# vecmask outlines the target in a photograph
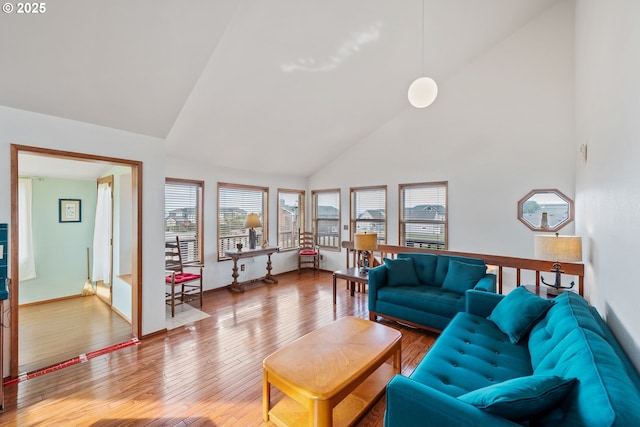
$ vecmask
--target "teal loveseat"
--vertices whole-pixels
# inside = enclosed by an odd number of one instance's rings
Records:
[[[384,264],[368,271],[368,287],[369,319],[375,322],[379,316],[429,330],[442,331],[458,312],[466,310],[466,290],[473,289],[496,293],[496,275],[486,273],[486,263],[480,259],[456,256],[421,253],[400,253],[395,260],[384,258]]]
[[[568,426],[619,427],[640,426],[640,377],[601,317],[583,298],[573,292],[566,292],[552,301],[544,300],[521,287],[505,296],[472,290],[467,292],[467,311],[457,314],[409,377],[397,375],[389,382],[386,393],[385,427],[452,426]]]

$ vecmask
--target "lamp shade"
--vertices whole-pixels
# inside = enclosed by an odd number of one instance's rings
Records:
[[[361,251],[374,251],[377,247],[377,233],[358,232],[360,233],[355,233],[354,238],[354,249]]]
[[[534,240],[535,254],[536,258],[550,261],[561,262],[578,262],[582,260],[582,246],[581,237],[575,236],[562,236],[557,234],[555,235],[536,235]]]
[[[411,105],[417,108],[424,108],[432,104],[436,98],[438,93],[438,87],[436,83],[432,78],[426,77],[422,77],[415,80],[410,86],[408,90],[408,99]]]
[[[250,213],[252,214],[247,215],[245,219],[244,227],[249,228],[263,227],[262,226],[260,219],[258,215],[254,213]]]

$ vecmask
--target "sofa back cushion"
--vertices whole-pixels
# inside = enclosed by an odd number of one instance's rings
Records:
[[[419,286],[420,282],[416,273],[413,260],[411,259],[400,258],[396,259],[384,258],[384,264],[388,270],[387,277],[388,285],[393,287],[398,286]]]
[[[450,260],[454,260],[462,262],[467,264],[482,265],[486,267],[485,261],[481,259],[447,255],[437,255],[437,263],[434,277],[433,281],[433,285],[441,287],[443,285],[444,281],[449,269]]]
[[[421,284],[426,285],[434,285],[434,280],[438,256],[433,254],[419,253],[399,253],[396,259],[409,259],[413,260],[413,265],[417,276]]]

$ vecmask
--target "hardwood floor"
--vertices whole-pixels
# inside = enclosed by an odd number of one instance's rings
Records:
[[[27,373],[68,360],[81,354],[105,348],[131,339],[131,325],[116,313],[95,295],[19,307],[19,369],[20,373]]]
[[[351,298],[342,281],[338,282],[338,304],[332,305],[332,278],[330,273],[307,270],[299,275],[295,272],[278,276],[279,284],[256,284],[249,286],[245,293],[232,293],[225,289],[205,293],[203,308],[211,317],[142,341],[140,345],[129,347],[41,376],[5,388],[5,411],[0,416],[0,425],[45,426],[273,426],[262,421],[262,360],[276,349],[317,328],[347,315],[368,318],[367,295],[358,293]],[[402,331],[402,372],[409,375],[434,341],[437,335],[389,322],[380,322]],[[384,403],[383,399],[360,421],[359,426],[382,426]],[[274,388],[271,397],[275,401],[283,395]]]

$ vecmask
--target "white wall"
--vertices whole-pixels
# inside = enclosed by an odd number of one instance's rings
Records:
[[[272,244],[277,241],[277,215],[278,205],[277,194],[279,188],[286,189],[305,190],[307,185],[306,178],[284,175],[251,173],[235,169],[214,167],[207,164],[199,164],[190,160],[168,159],[166,166],[166,177],[173,178],[200,180],[205,181],[204,188],[204,244],[204,257],[203,286],[205,290],[217,288],[229,285],[232,281],[232,261],[227,260],[218,262],[217,243],[217,218],[218,212],[217,199],[217,188],[218,182],[250,185],[264,186],[269,188],[269,234],[268,241]],[[241,259],[246,268],[244,272],[239,271],[238,281],[252,280],[265,275],[267,257],[258,257]],[[282,251],[271,256],[272,264],[272,274],[276,274],[297,269],[297,251]],[[232,161],[241,162],[241,158]]]
[[[4,107],[0,107],[0,170],[0,201],[0,223],[10,223],[10,143],[25,145],[141,161],[143,162],[143,200],[142,204],[143,216],[143,247],[145,256],[142,268],[143,284],[142,335],[148,334],[165,328],[164,294],[157,285],[163,283],[164,264],[163,259],[163,217],[160,213],[163,205],[165,148],[163,140],[65,119]]]
[[[582,235],[586,243],[586,291],[591,303],[605,316],[608,323],[640,371],[640,312],[637,308],[640,297],[640,287],[635,276],[635,267],[640,249],[640,193],[638,185],[640,181],[640,142],[640,84],[637,79],[640,74],[640,33],[639,29],[640,3],[636,0],[610,0],[604,1],[576,0],[576,113],[577,145],[588,144],[588,161],[578,165],[576,198],[577,206],[577,234]]]
[[[533,233],[517,219],[517,201],[534,188],[557,188],[569,197],[574,197],[575,177],[575,159],[573,111],[574,63],[573,36],[573,1],[564,1],[553,7],[468,64],[449,79],[439,82],[439,94],[434,104],[423,110],[407,108],[328,166],[312,176],[309,183],[310,189],[342,188],[342,225],[349,224],[349,187],[386,184],[388,188],[388,244],[398,244],[398,183],[448,181],[449,199],[449,249],[512,256],[533,257]],[[344,254],[329,253],[331,268],[344,266]],[[573,234],[573,223],[561,229],[562,233]],[[349,233],[343,230],[343,239],[348,239]]]

